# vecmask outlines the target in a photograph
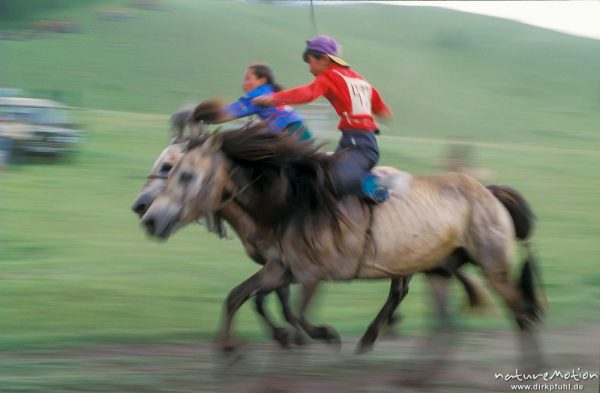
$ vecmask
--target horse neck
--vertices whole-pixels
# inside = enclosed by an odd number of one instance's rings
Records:
[[[266,233],[265,225],[260,225],[256,217],[253,216],[254,210],[249,207],[252,196],[252,188],[248,179],[242,178],[236,182],[232,177],[225,187],[226,193],[230,194],[228,202],[221,207],[218,212],[223,218],[233,229],[244,243],[247,243],[251,238],[255,238],[257,233]]]
[[[253,227],[252,232],[257,228],[271,228],[276,224],[271,218],[264,218],[265,207],[263,201],[268,199],[270,203],[269,210],[277,209],[272,200],[261,191],[257,191],[256,186],[260,178],[252,180],[243,172],[243,168],[231,166],[229,181],[224,185],[225,194],[229,194],[230,202],[225,205],[230,208],[234,215],[238,215],[236,219],[242,221],[242,225],[249,225]]]
[[[223,206],[218,212],[233,229],[244,242],[256,231],[257,226],[255,222],[234,199]]]

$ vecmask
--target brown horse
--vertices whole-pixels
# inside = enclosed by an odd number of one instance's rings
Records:
[[[314,146],[282,138],[255,128],[214,135],[191,144],[169,180],[166,188],[143,218],[149,233],[164,237],[204,212],[210,212],[235,199],[252,216],[266,227],[274,229],[283,260],[269,260],[263,269],[231,292],[227,302],[227,316],[222,343],[227,346],[233,314],[249,296],[287,285],[294,278],[303,284],[304,296],[301,305],[301,322],[311,337],[315,333],[302,316],[318,283],[324,279],[379,278],[430,270],[439,266],[447,254],[464,251],[480,267],[493,286],[509,305],[520,327],[526,329],[537,319],[540,309],[532,289],[535,270],[532,260],[524,265],[521,289],[509,282],[508,273],[515,233],[507,210],[487,189],[466,176],[453,174],[413,178],[409,192],[373,209],[354,198],[337,199],[324,172],[331,158],[318,153]],[[273,202],[268,210],[264,208],[264,200]],[[385,231],[381,224],[394,223]],[[337,335],[326,327],[326,334]],[[440,288],[439,293],[445,292],[445,283]]]
[[[227,300],[227,312],[222,338],[222,346],[229,346],[231,324],[235,311],[252,295],[273,290],[296,280],[303,284],[303,295],[300,308],[300,322],[310,336],[315,335],[314,327],[305,320],[304,315],[314,290],[322,280],[347,280],[359,278],[380,278],[407,275],[439,268],[447,256],[458,252],[464,253],[481,269],[491,285],[506,302],[521,329],[527,329],[538,319],[541,309],[533,291],[535,270],[532,259],[525,263],[520,287],[511,282],[508,275],[515,241],[515,233],[509,212],[490,191],[468,176],[453,174],[410,177],[389,202],[373,207],[353,197],[338,198],[327,175],[327,168],[336,157],[330,157],[318,152],[318,147],[269,133],[257,127],[203,137],[188,145],[188,149],[167,181],[167,186],[152,205],[142,220],[150,234],[165,238],[182,226],[209,212],[213,212],[235,199],[243,209],[265,228],[272,228],[282,259],[269,259],[262,269],[232,291]],[[439,299],[445,299],[447,280],[434,286]],[[445,301],[439,301],[440,315],[445,315]],[[338,336],[330,327],[323,327],[328,336]]]
[[[166,147],[155,162],[145,184],[133,203],[132,209],[138,216],[142,217],[165,186],[170,171],[177,164],[184,152],[188,139],[183,137],[182,133],[186,120],[186,109],[175,114],[171,120],[172,124],[179,132],[170,145]],[[272,246],[256,238],[255,234],[261,232],[256,229],[257,224],[248,216],[234,200],[215,213],[206,214],[204,218],[208,229],[222,238],[226,236],[222,220],[228,222],[239,236],[249,257],[259,264],[264,265],[266,258],[265,254]],[[408,283],[411,277],[398,277],[391,280],[390,291],[387,302],[364,334],[359,347],[360,353],[370,350],[381,329],[385,324],[392,326],[398,319],[392,314],[408,292]],[[289,345],[290,337],[286,329],[277,326],[267,314],[263,304],[266,294],[258,294],[255,298],[256,310],[270,328],[273,338],[281,345],[285,347]],[[465,287],[471,308],[484,308],[486,304],[485,296],[474,280],[464,272],[457,271],[453,273]],[[291,311],[289,303],[289,287],[283,287],[276,290],[281,304],[283,314],[287,321],[297,329],[298,324],[297,320]],[[299,344],[303,341],[298,330],[296,330],[294,341]],[[431,272],[432,274],[449,274],[445,272]]]
[[[184,130],[188,124],[193,108],[184,108],[172,115],[170,120],[172,128],[178,132],[171,142],[161,153],[153,165],[145,183],[133,202],[132,210],[141,218],[165,186],[170,171],[178,163],[186,148],[189,138],[183,135]],[[263,266],[266,261],[260,251],[260,246],[255,240],[253,235],[255,232],[252,223],[237,206],[231,205],[217,212],[205,214],[202,218],[208,230],[221,238],[225,238],[227,234],[223,220],[228,221],[240,238],[249,257]],[[271,330],[272,338],[284,347],[289,346],[291,338],[287,330],[275,324],[264,308],[264,299],[267,294],[261,294],[255,297],[255,304],[256,310]],[[296,318],[291,311],[289,300],[290,294],[288,286],[275,289],[281,304],[282,312],[287,322],[297,328],[294,340],[297,344],[302,344],[302,337],[297,327],[298,323]]]
[[[222,221],[228,222],[239,236],[249,257],[255,262],[264,265],[266,260],[264,247],[262,242],[258,242],[253,234],[257,233],[256,225],[234,200],[217,212],[205,215],[204,219],[207,229],[222,238],[226,236],[225,227]],[[155,162],[143,187],[132,205],[132,210],[141,218],[165,186],[170,171],[177,163],[183,154],[188,139],[179,134],[172,141],[161,153]],[[388,299],[376,318],[369,326],[360,343],[359,352],[365,352],[371,349],[383,325],[393,326],[398,319],[392,314],[408,293],[408,284],[411,277],[394,277],[391,281]],[[448,275],[453,273],[464,286],[469,301],[468,305],[473,309],[481,309],[487,307],[485,296],[476,281],[471,278],[469,274],[459,271],[450,272],[440,270],[431,272],[432,275],[441,274]],[[278,327],[268,315],[264,306],[264,301],[266,294],[259,294],[254,298],[256,310],[271,330],[272,336],[281,346],[286,347],[290,344],[290,336],[285,328]],[[282,312],[287,321],[296,328],[298,323],[291,310],[289,303],[289,287],[284,287],[276,290],[282,308]],[[303,343],[300,333],[297,329],[293,340],[298,344]],[[315,337],[325,339],[327,337]]]

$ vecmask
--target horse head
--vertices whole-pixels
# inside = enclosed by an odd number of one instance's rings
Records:
[[[133,202],[132,209],[141,219],[148,209],[166,185],[167,179],[171,170],[180,160],[184,152],[187,141],[178,136],[173,139],[171,144],[164,149],[154,164],[141,191]]]
[[[335,199],[328,190],[324,164],[329,158],[318,152],[319,146],[309,141],[300,141],[285,134],[271,134],[260,124],[220,133],[201,134],[189,142],[186,151],[169,176],[166,186],[141,220],[150,235],[166,238],[178,228],[197,219],[201,216],[214,212],[235,198],[252,217],[265,225],[277,226],[308,211],[329,211],[331,216],[336,215]]]
[[[222,205],[224,197],[227,193],[227,187],[230,182],[228,162],[221,151],[221,135],[214,133],[212,134],[202,134],[189,142],[178,162],[171,170],[163,188],[142,218],[142,223],[146,228],[149,235],[165,239],[181,227],[219,209]]]
[[[141,218],[165,186],[170,171],[176,165],[183,154],[186,145],[190,137],[184,134],[186,127],[190,127],[191,132],[197,132],[198,126],[193,124],[192,119],[192,114],[195,107],[187,106],[174,113],[170,118],[170,122],[174,135],[169,146],[166,147],[154,164],[152,168],[145,184],[132,205],[132,210]]]

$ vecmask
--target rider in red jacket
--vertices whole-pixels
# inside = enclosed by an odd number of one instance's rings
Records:
[[[370,85],[364,78],[350,68],[349,64],[340,57],[340,48],[335,40],[327,36],[319,36],[309,41],[302,57],[309,66],[309,70],[316,78],[312,83],[295,88],[255,98],[254,103],[265,106],[304,104],[323,96],[329,100],[340,118],[338,128],[343,133],[336,150],[341,155],[329,173],[333,183],[340,195],[356,195],[376,203],[381,203],[389,197],[389,191],[378,183],[377,177],[370,172],[379,160],[379,149],[374,135],[379,131],[373,115],[386,118],[393,115],[375,88]]]

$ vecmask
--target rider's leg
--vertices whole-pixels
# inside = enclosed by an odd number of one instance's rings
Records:
[[[377,177],[373,175],[370,171],[377,163],[379,159],[379,151],[376,139],[374,133],[363,131],[342,131],[342,137],[338,145],[336,152],[338,156],[330,171],[330,176],[335,188],[340,195],[354,195],[365,198],[374,202],[382,202],[390,195],[386,188],[379,185]]]

